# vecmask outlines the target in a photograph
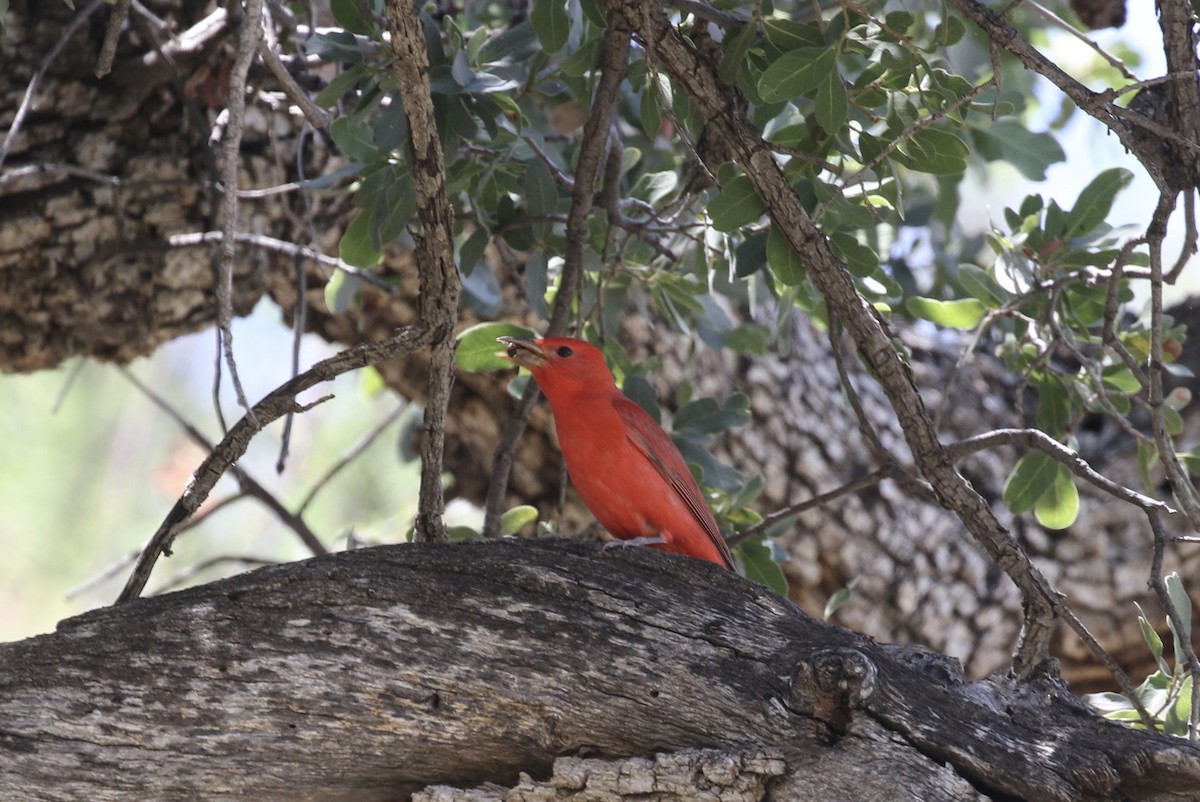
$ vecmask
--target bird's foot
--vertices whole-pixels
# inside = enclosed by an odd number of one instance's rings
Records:
[[[660,535],[658,536],[646,536],[629,539],[616,539],[606,542],[603,547],[604,551],[614,548],[619,548],[649,545],[664,544],[668,541]]]

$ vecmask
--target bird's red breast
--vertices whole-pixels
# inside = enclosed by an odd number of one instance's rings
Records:
[[[658,548],[713,561],[732,570],[732,557],[700,489],[675,444],[655,420],[619,391],[599,349],[583,340],[568,338],[525,339],[502,337],[508,360],[528,368],[550,404],[569,477],[589,510],[612,535],[621,539],[662,537],[665,542]]]

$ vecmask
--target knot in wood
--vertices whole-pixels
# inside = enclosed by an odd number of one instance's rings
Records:
[[[807,713],[827,726],[832,739],[844,734],[850,725],[854,710],[860,708],[873,694],[877,685],[877,669],[875,663],[864,653],[852,648],[838,648],[819,652],[799,665],[793,684],[791,709]]]
[[[836,649],[819,655],[812,663],[812,670],[816,688],[821,692],[842,697],[852,706],[858,707],[874,692],[876,680],[876,666],[864,653],[854,649]]]

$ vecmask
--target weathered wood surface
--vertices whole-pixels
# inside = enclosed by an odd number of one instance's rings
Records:
[[[594,545],[557,542],[496,542],[479,544],[380,547],[288,564],[70,619],[52,634],[0,646],[0,800],[214,799],[395,800],[433,783],[467,788],[487,781],[513,786],[521,772],[545,779],[556,756],[644,757],[696,747],[759,751],[782,759],[787,771],[764,786],[767,799],[979,799],[981,792],[1035,800],[1183,799],[1200,797],[1200,750],[1176,739],[1130,731],[1092,716],[1048,678],[1020,689],[958,680],[954,664],[928,654],[889,647],[815,620],[765,589],[700,561],[639,549],[600,551]]]

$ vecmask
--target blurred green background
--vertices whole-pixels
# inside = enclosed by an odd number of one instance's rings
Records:
[[[0,549],[0,641],[51,631],[65,617],[113,602],[128,576],[132,558],[162,522],[206,453],[164,412],[113,365],[73,362],[55,371],[26,376],[0,375]],[[390,391],[376,392],[373,373],[359,370],[301,396],[304,403],[331,393],[335,397],[296,417],[285,471],[276,473],[283,422],[274,423],[255,439],[240,465],[293,511],[319,478],[402,403]],[[345,549],[350,534],[360,543],[405,541],[415,511],[418,465],[404,457],[401,441],[420,420],[420,409],[408,408],[360,455],[331,479],[303,517],[330,550]],[[225,507],[179,537],[173,555],[158,562],[146,593],[207,581],[246,569],[247,563],[224,562],[192,574],[198,563],[230,556],[282,562],[312,556],[296,536],[257,501],[246,498]],[[179,339],[128,368],[214,443],[221,437],[212,402],[215,335],[210,331]],[[264,302],[250,318],[234,322],[234,346],[243,385],[252,403],[287,379],[292,334],[280,324],[278,308]],[[301,369],[334,352],[326,343],[306,337],[301,354]],[[238,491],[236,480],[227,474],[201,510]],[[229,426],[242,416],[230,389],[222,387],[222,404]]]

